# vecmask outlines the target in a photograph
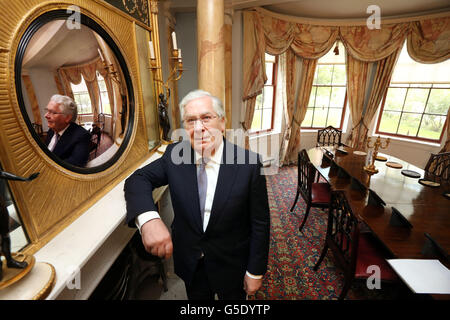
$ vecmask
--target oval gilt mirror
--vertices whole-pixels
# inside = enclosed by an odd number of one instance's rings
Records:
[[[131,81],[125,61],[118,47],[106,31],[96,22],[84,14],[79,15],[79,21],[74,21],[66,10],[56,10],[45,13],[32,22],[22,37],[17,52],[15,66],[15,80],[18,100],[23,116],[32,135],[42,150],[52,159],[65,168],[80,173],[95,173],[107,169],[121,156],[130,138],[134,116],[134,97]]]

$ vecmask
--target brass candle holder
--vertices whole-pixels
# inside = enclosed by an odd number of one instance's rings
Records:
[[[100,48],[99,47],[98,52],[100,56],[103,67],[107,73],[111,78],[114,81],[119,85],[120,85],[120,82],[119,75],[114,66],[112,63],[108,64],[104,57],[102,52]]]
[[[172,81],[177,81],[181,79],[183,71],[183,64],[181,56],[181,50],[172,50],[172,55],[170,59],[174,60],[173,66],[171,71],[165,83],[160,77],[159,73],[155,72],[161,67],[157,66],[156,58],[151,51],[150,68],[153,74],[153,78],[155,83],[160,83],[164,89],[164,93],[160,93],[159,97],[160,101],[158,105],[158,111],[160,118],[160,140],[163,145],[172,143],[167,136],[166,138],[162,126],[165,118],[167,118],[165,122],[168,123],[167,108],[168,108],[167,101],[170,96],[170,92],[169,83]],[[170,123],[169,126],[170,129]]]
[[[375,167],[374,163],[378,153],[379,148],[386,149],[388,146],[390,142],[390,137],[386,140],[384,146],[380,138],[380,136],[378,136],[375,142],[371,147],[370,143],[371,141],[371,137],[367,137],[367,148],[374,148],[371,161],[371,164],[369,165],[364,166],[364,170],[370,175],[378,173],[378,169]]]
[[[156,58],[151,58],[150,61],[150,68],[154,74],[154,81],[161,83],[168,93],[168,97],[170,94],[169,85],[170,81],[177,81],[181,79],[183,71],[184,71],[181,56],[179,56],[179,50],[172,50],[172,57],[169,58],[175,61],[174,65],[166,81],[165,82],[161,79],[160,78],[155,76],[156,74],[156,70],[161,68],[157,66],[156,62]]]

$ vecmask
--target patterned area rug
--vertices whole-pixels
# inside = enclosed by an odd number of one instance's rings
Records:
[[[301,299],[318,300],[324,300],[337,299],[342,289],[343,281],[343,274],[335,267],[331,250],[327,254],[317,271],[312,270],[319,257],[323,247],[327,224],[327,212],[320,209],[312,208],[307,221],[301,234],[298,229],[302,220],[306,206],[300,195],[293,213],[289,212],[295,198],[297,183],[297,166],[291,166],[280,168],[278,175],[267,176],[268,195],[271,214],[271,234],[268,267],[263,286],[256,294],[254,298],[261,300],[266,299],[270,300],[274,299],[295,300]],[[381,290],[369,290],[365,281],[354,281],[351,289],[348,293],[346,299],[395,299],[398,293],[396,288],[388,288],[387,284],[381,283]]]

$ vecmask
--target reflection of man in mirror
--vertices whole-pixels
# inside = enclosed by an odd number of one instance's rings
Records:
[[[5,256],[8,268],[17,268],[22,269],[27,266],[27,262],[20,262],[13,259],[11,253],[11,241],[9,233],[10,231],[9,225],[10,221],[6,203],[6,187],[0,194],[0,223],[1,245],[1,254]],[[9,180],[24,181],[28,181],[32,180],[38,176],[38,173],[32,174],[29,178],[25,178],[19,177],[8,172],[0,171],[0,180]],[[0,281],[2,278],[2,262],[0,259]],[[4,181],[0,181],[1,184]]]
[[[162,137],[163,140],[168,141],[168,136],[170,129],[170,124],[168,115],[167,110],[167,102],[164,95],[163,93],[159,94],[159,100],[158,109],[160,125],[162,129],[163,134]]]
[[[77,108],[76,104],[70,97],[59,95],[53,95],[50,100],[46,108],[46,112],[45,117],[48,123],[49,131],[48,131],[46,143],[49,149],[57,156],[63,160],[75,166],[84,167],[86,164],[89,156],[90,136],[89,132],[75,122],[77,118]]]

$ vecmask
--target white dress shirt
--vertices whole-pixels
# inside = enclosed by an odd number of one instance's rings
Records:
[[[48,149],[51,151],[53,151],[56,145],[57,141],[57,134],[61,137],[68,127],[69,125],[62,130],[56,133],[56,131],[54,134],[48,146]]]
[[[203,231],[206,231],[210,218],[213,201],[217,183],[222,156],[224,143],[222,141],[218,149],[205,165],[205,169],[207,177],[207,190],[206,195],[204,215],[203,224]],[[158,212],[154,211],[149,211],[141,214],[134,220],[140,232],[143,224],[151,220],[156,218],[160,218]],[[197,168],[202,159],[202,156],[195,150],[195,161]],[[255,279],[262,279],[262,276],[256,276],[251,274],[247,272],[248,276]]]

